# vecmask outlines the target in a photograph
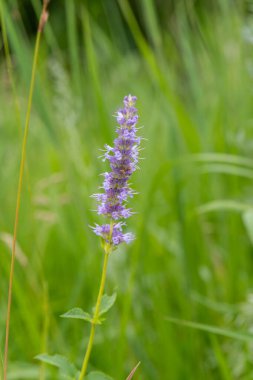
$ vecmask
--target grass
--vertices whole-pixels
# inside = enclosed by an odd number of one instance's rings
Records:
[[[85,8],[82,2],[64,3],[65,18],[59,26],[53,3],[48,25],[43,36],[27,152],[29,180],[25,177],[20,214],[20,227],[17,242],[20,249],[15,270],[12,315],[11,319],[9,379],[58,379],[57,371],[49,367],[44,368],[32,358],[43,352],[68,356],[80,369],[89,332],[81,322],[64,320],[58,317],[72,307],[91,308],[96,297],[102,264],[102,252],[97,239],[87,227],[97,221],[90,195],[96,191],[104,165],[97,159],[100,147],[113,140],[114,121],[111,116],[126,93],[137,94],[145,147],[141,170],[134,175],[134,186],[139,194],[131,205],[139,213],[129,221],[129,228],[137,234],[136,242],[110,257],[107,288],[110,295],[116,289],[118,294],[116,303],[103,326],[98,328],[89,368],[102,370],[116,379],[125,379],[138,361],[142,362],[133,378],[142,380],[179,379],[252,379],[252,367],[250,334],[245,341],[235,337],[249,333],[252,325],[252,188],[253,174],[252,145],[252,54],[249,40],[251,16],[245,18],[244,9],[220,0],[212,14],[204,7],[199,15],[189,3],[177,2],[168,27],[161,27],[157,15],[158,9],[152,0],[140,2],[141,24],[127,0],[98,5],[99,12]],[[21,142],[14,97],[7,75],[5,61],[2,59],[0,95],[1,108],[0,177],[0,240],[0,336],[2,357],[10,259],[10,247],[4,233],[12,234]],[[27,34],[21,18],[13,19],[14,2],[6,3],[5,24],[14,64],[15,88],[20,105],[22,126],[29,82],[33,42]],[[32,4],[38,15],[40,3],[34,0]],[[60,27],[65,31],[64,42],[60,38]],[[102,13],[106,24],[99,22]],[[171,323],[173,318],[183,323]],[[217,333],[229,332],[229,336]]]

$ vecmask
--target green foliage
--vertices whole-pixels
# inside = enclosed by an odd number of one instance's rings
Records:
[[[231,338],[249,342],[253,342],[253,334],[248,332],[240,332],[229,330],[226,329],[199,323],[188,321],[181,320],[173,318],[167,318],[168,321],[174,323],[184,326],[208,332],[214,334],[220,335]]]
[[[250,208],[244,212],[242,216],[243,218],[244,223],[249,237],[251,243],[253,246],[253,210],[251,210]]]
[[[113,380],[112,378],[108,376],[101,372],[95,371],[94,372],[90,372],[85,378],[85,380]]]
[[[240,331],[250,332],[253,321],[252,315],[253,263],[252,259],[253,117],[252,76],[252,16],[249,3],[220,0],[212,6],[204,2],[178,1],[170,8],[152,0],[133,2],[128,0],[92,2],[86,7],[83,1],[66,1],[56,10],[56,2],[51,1],[49,22],[44,30],[28,141],[27,162],[21,208],[10,337],[10,377],[21,379],[59,380],[58,370],[44,365],[34,366],[31,359],[40,352],[61,352],[80,368],[90,329],[89,324],[71,323],[58,316],[75,305],[85,308],[96,300],[103,258],[103,254],[98,240],[88,226],[100,221],[92,210],[96,207],[90,197],[102,183],[99,174],[108,170],[98,158],[102,146],[113,141],[115,124],[111,116],[127,93],[137,94],[140,113],[140,133],[144,136],[141,169],[133,178],[133,187],[139,193],[130,206],[137,212],[129,222],[128,228],[136,234],[136,242],[111,253],[106,291],[110,295],[117,286],[117,301],[110,313],[110,318],[97,332],[91,357],[89,371],[100,369],[116,379],[125,379],[138,360],[142,363],[135,376],[141,380],[179,379],[196,380],[252,380],[252,340],[235,339]],[[15,99],[2,56],[0,67],[1,82],[0,91],[1,114],[0,119],[0,207],[0,341],[3,348],[7,290],[21,139]],[[13,64],[13,76],[21,112],[20,117],[23,126],[34,43],[32,33],[27,34],[27,21],[19,11],[21,1],[1,1]],[[33,0],[29,3],[39,15],[41,1]],[[183,321],[196,321],[201,325],[186,328]],[[176,318],[181,324],[169,323],[166,316]],[[80,316],[89,316],[80,310]]]
[[[92,316],[89,313],[85,312],[80,308],[74,308],[61,315],[62,318],[79,319],[90,322],[91,324],[92,320]]]
[[[101,304],[99,310],[99,316],[101,316],[106,313],[111,309],[114,304],[116,300],[117,294],[115,293],[112,294],[114,295],[109,296],[106,294],[103,295],[101,300]],[[96,308],[93,308],[93,313],[95,309]]]
[[[80,308],[74,308],[61,315],[62,318],[79,319],[92,323],[93,319],[92,315],[86,312],[85,312]],[[111,296],[107,296],[109,295],[105,294],[102,296],[101,303],[99,311],[99,317],[108,312],[113,305],[114,305],[116,298],[116,293],[112,293],[114,294]],[[103,320],[103,319],[99,318],[95,323],[97,324],[101,324]],[[95,308],[93,308],[93,313],[95,310]]]
[[[59,355],[52,355],[52,356],[45,354],[41,354],[35,357],[35,359],[36,359],[56,367],[60,370],[62,376],[67,379],[72,380],[76,379],[78,371],[77,370],[73,364],[69,362],[69,360],[63,356]]]
[[[39,378],[39,368],[37,365],[31,364],[27,364],[18,362],[18,363],[10,365],[9,369],[8,378],[11,380],[31,380]]]

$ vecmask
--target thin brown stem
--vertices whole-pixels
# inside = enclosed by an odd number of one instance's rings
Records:
[[[6,322],[5,346],[4,353],[4,380],[7,380],[8,356],[9,341],[10,319],[11,314],[12,294],[14,271],[16,251],[17,232],[18,230],[19,215],[21,199],[21,195],[25,165],[26,151],[27,140],[29,128],[31,111],[33,94],[34,90],[36,69],[37,67],[38,57],[41,35],[41,33],[47,19],[48,14],[47,11],[48,1],[44,0],[43,5],[40,21],[37,34],[33,61],[31,78],[28,101],[25,124],[22,146],[21,158],[20,165],[18,186],[17,193],[14,227],[12,249],[10,272],[9,281],[8,300]]]

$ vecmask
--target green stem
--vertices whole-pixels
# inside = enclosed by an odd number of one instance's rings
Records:
[[[12,293],[14,272],[14,268],[16,252],[16,244],[18,227],[21,198],[22,185],[23,181],[25,164],[27,139],[29,128],[31,111],[33,94],[34,90],[36,69],[37,67],[39,49],[42,29],[46,21],[48,0],[44,0],[43,5],[40,22],[38,29],[33,60],[31,79],[29,93],[27,109],[22,147],[19,175],[17,194],[16,206],[13,237],[12,250],[10,272],[9,281],[8,300],[6,322],[5,344],[4,355],[4,375],[3,379],[7,380],[8,355],[9,339],[10,322],[12,299]]]
[[[102,298],[104,290],[106,278],[106,274],[107,270],[109,256],[111,252],[112,248],[111,244],[107,244],[105,247],[105,254],[102,272],[99,291],[98,293],[94,314],[93,319],[92,321],[90,334],[88,343],[87,347],[82,366],[81,372],[79,378],[79,380],[83,380],[86,373],[89,360],[93,344],[95,332],[95,328],[99,318],[99,312]]]

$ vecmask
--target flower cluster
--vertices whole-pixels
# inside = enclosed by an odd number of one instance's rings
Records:
[[[105,152],[103,156],[103,160],[108,160],[110,165],[111,171],[103,174],[104,180],[102,188],[104,192],[92,195],[98,202],[97,211],[99,215],[104,215],[112,222],[109,224],[97,225],[92,229],[97,235],[102,237],[106,242],[109,242],[116,246],[123,242],[130,243],[134,238],[133,233],[123,233],[122,228],[125,224],[119,220],[127,219],[133,214],[132,210],[126,207],[127,198],[133,197],[134,192],[130,187],[128,181],[130,176],[137,168],[139,152],[140,137],[136,135],[137,130],[136,125],[138,119],[137,110],[135,107],[136,97],[129,95],[124,98],[124,108],[117,111],[117,121],[119,125],[116,131],[117,137],[114,141],[114,146],[105,145]]]

